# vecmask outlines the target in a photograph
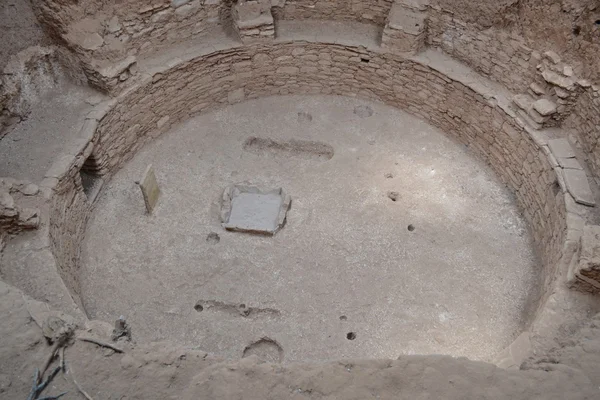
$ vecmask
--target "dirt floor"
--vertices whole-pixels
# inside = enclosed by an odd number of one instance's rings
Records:
[[[201,399],[274,399],[349,399],[438,399],[583,400],[596,400],[600,393],[600,375],[596,373],[600,352],[600,314],[584,323],[579,330],[566,336],[559,347],[526,362],[520,371],[503,370],[489,364],[444,356],[404,356],[397,360],[349,360],[326,363],[275,364],[262,362],[254,356],[231,362],[222,362],[201,351],[166,343],[139,344],[117,343],[113,345],[124,350],[122,354],[79,340],[70,341],[64,353],[65,367],[44,391],[43,397],[67,392],[61,399],[67,400],[84,399],[73,380],[94,400]],[[17,289],[0,282],[0,399],[26,399],[31,389],[35,367],[42,368],[51,350],[32,316],[40,316],[34,310],[46,308],[43,304],[32,300]],[[110,342],[110,327],[91,321],[84,329],[77,332],[78,336]],[[49,367],[46,376],[58,366],[60,358],[56,357]]]
[[[468,148],[453,142],[434,128],[396,109],[346,97],[273,97],[245,102],[197,117],[173,129],[139,153],[104,188],[89,224],[83,249],[81,287],[88,316],[111,322],[125,314],[132,327],[134,337],[142,341],[167,340],[228,358],[256,354],[273,361],[325,360],[349,358],[396,358],[403,354],[447,354],[489,361],[519,334],[527,317],[540,271],[526,229],[510,194],[484,164],[471,156]],[[219,217],[222,190],[234,183],[256,184],[267,188],[283,187],[293,198],[285,227],[272,238],[223,230]],[[333,148],[333,157],[282,150],[278,147],[243,145],[250,136],[285,141],[292,139],[320,142],[316,148]],[[149,163],[154,165],[162,192],[153,216],[146,216],[140,191],[136,184]]]
[[[32,99],[31,112],[28,118],[19,124],[0,141],[0,176],[9,176],[16,179],[40,182],[61,152],[64,145],[77,136],[83,124],[85,116],[92,108],[92,104],[99,102],[103,97],[87,86],[78,86],[62,80],[53,91],[49,91],[38,98]]]
[[[0,32],[2,32],[2,40],[0,40],[0,70],[3,69],[11,56],[28,47],[38,44],[45,44],[50,41],[45,37],[41,28],[31,8],[30,0],[4,0],[0,2]]]

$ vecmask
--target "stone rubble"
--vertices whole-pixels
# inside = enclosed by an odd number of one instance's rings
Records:
[[[583,230],[583,235],[581,236],[579,260],[575,263],[569,273],[573,276],[571,281],[572,285],[582,290],[598,294],[600,293],[600,226],[596,225],[586,225]]]

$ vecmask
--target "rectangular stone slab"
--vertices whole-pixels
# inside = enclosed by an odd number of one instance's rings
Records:
[[[160,191],[152,165],[149,165],[144,173],[139,185],[142,192],[147,212],[151,214],[157,203],[160,193]]]
[[[567,139],[561,138],[559,139],[552,139],[548,141],[548,145],[553,155],[557,158],[573,158],[576,156],[574,151],[569,143]]]
[[[595,206],[595,201],[594,196],[591,190],[585,171],[576,169],[563,169],[563,174],[567,189],[577,203],[589,206]]]
[[[262,190],[256,187],[239,185],[227,188],[223,195],[222,215],[223,227],[229,230],[273,235],[283,226],[290,203],[290,198],[285,194],[281,188],[272,190]]]

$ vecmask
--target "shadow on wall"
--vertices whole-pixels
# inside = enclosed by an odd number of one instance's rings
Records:
[[[222,0],[222,4],[219,10],[219,19],[223,29],[225,33],[228,37],[234,38],[238,37],[236,30],[234,26],[232,10],[234,5],[238,1],[234,0]]]

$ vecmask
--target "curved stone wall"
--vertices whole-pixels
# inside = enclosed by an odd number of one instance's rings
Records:
[[[412,112],[471,147],[475,153],[488,161],[503,181],[513,188],[526,217],[532,226],[536,243],[541,246],[547,262],[553,264],[559,259],[564,230],[563,199],[552,168],[540,146],[513,120],[509,110],[484,97],[459,81],[454,81],[444,74],[418,62],[389,54],[347,46],[311,43],[282,43],[271,46],[242,47],[213,53],[178,65],[162,74],[156,74],[118,98],[117,103],[99,123],[94,153],[103,173],[109,174],[133,156],[137,150],[171,124],[184,120],[199,112],[225,104],[232,99],[251,98],[280,94],[331,94],[369,98]]]
[[[424,119],[466,145],[478,156],[487,161],[506,184],[513,189],[519,205],[530,224],[535,242],[544,263],[543,299],[549,294],[559,262],[569,262],[575,248],[567,246],[566,192],[549,161],[544,141],[521,126],[509,106],[508,98],[459,71],[441,68],[429,59],[407,59],[376,49],[320,43],[298,42],[283,42],[270,45],[239,46],[202,55],[187,61],[181,61],[149,75],[115,99],[101,105],[88,116],[81,139],[49,174],[43,185],[55,190],[50,219],[53,246],[63,280],[76,297],[79,293],[77,262],[79,244],[89,211],[78,172],[88,156],[92,154],[100,174],[109,177],[131,158],[145,144],[175,124],[201,112],[241,100],[280,94],[329,94],[361,97],[382,102],[408,111]]]

